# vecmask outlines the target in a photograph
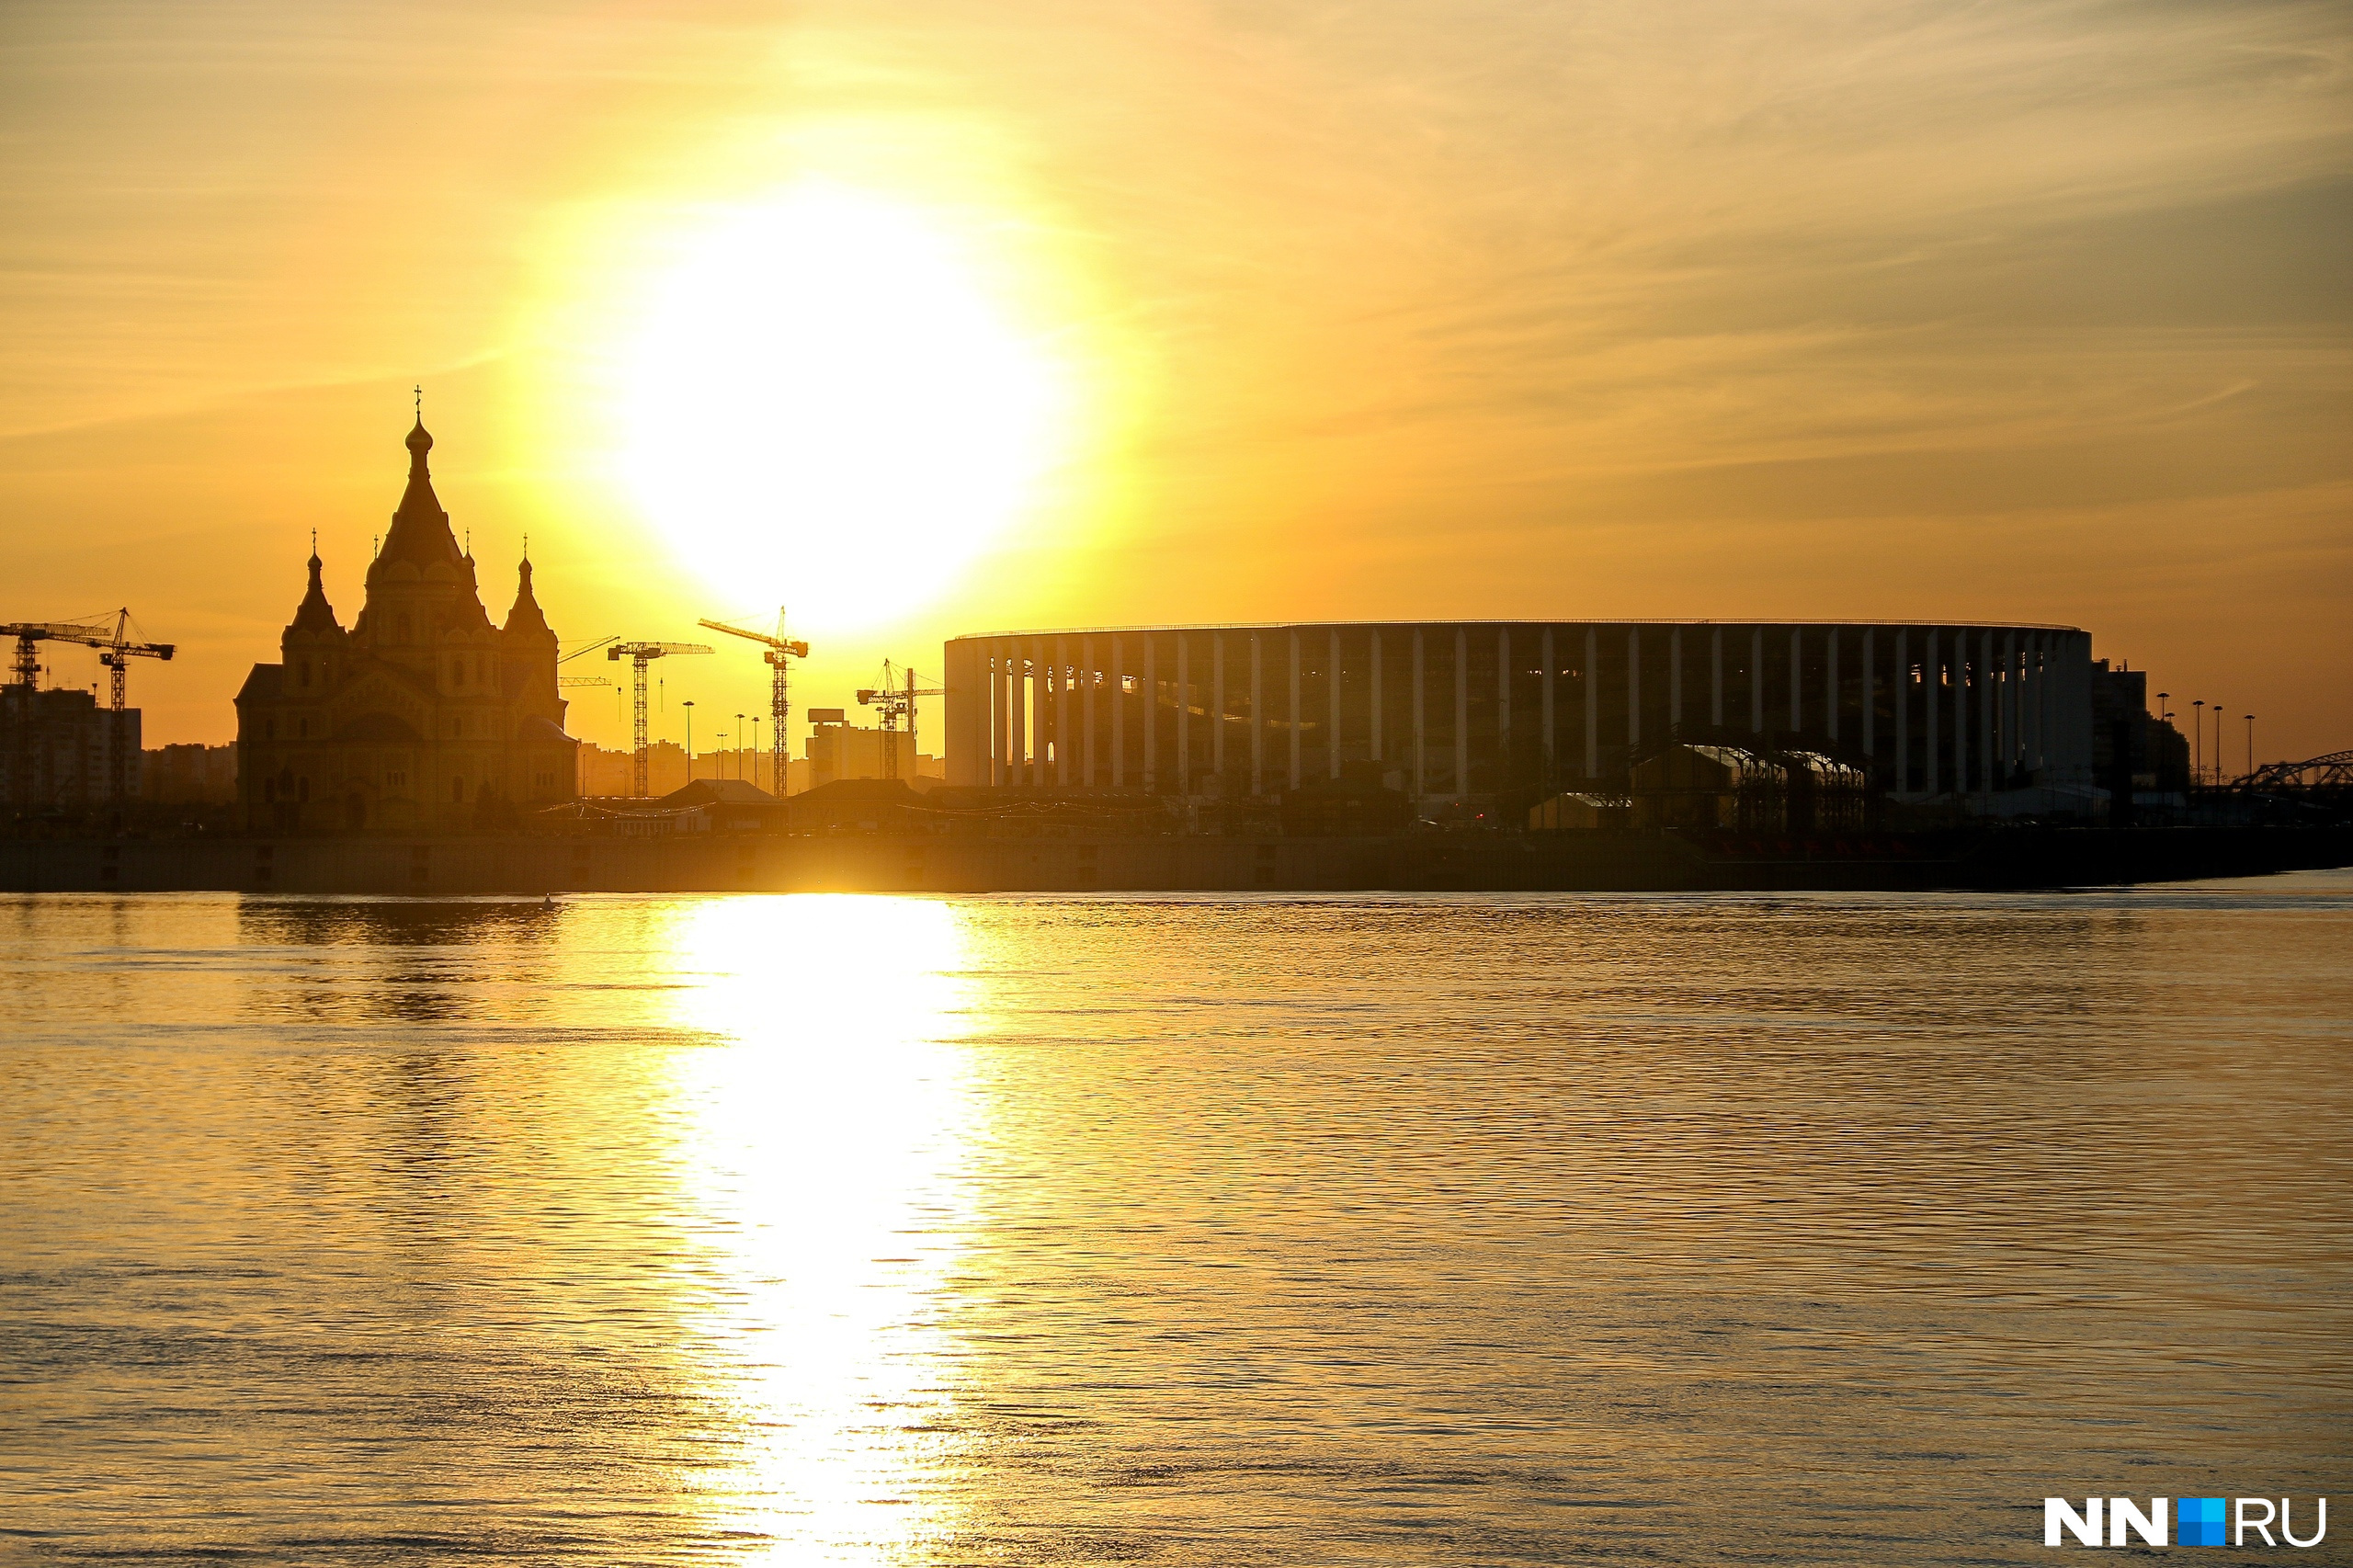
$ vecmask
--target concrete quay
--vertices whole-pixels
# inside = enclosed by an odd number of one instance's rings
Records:
[[[1906,891],[2050,887],[2241,875],[2353,864],[2353,829],[2170,828],[1873,834],[1818,840],[1694,838],[1675,835],[1410,834],[1381,837],[892,835],[734,835],[638,839],[489,835],[0,840],[0,891],[23,893],[224,891],[250,893],[418,896],[585,892],[871,892],[1721,891]]]

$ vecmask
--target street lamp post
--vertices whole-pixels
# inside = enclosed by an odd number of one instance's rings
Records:
[[[2251,776],[2255,771],[2253,761],[2253,725],[2256,716],[2249,712],[2245,717],[2246,728],[2246,773]]]
[[[2192,778],[2193,783],[2202,783],[2204,779],[2202,757],[2203,714],[2202,710],[2206,705],[2203,699],[2193,699],[2193,762]]]
[[[694,753],[692,744],[692,710],[695,705],[692,699],[688,699],[683,705],[686,711],[686,753],[689,784],[694,780]]]
[[[760,755],[759,733],[760,715],[751,715],[752,739],[751,746],[753,775],[752,782],[757,787],[757,770]]]
[[[738,741],[738,744],[735,764],[737,767],[737,778],[742,778],[742,753],[745,714],[740,711],[734,715],[739,728],[734,733]]]

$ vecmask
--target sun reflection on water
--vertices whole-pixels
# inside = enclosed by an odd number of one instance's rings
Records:
[[[713,1037],[717,1047],[675,1057],[683,1206],[710,1249],[701,1283],[718,1396],[740,1414],[741,1446],[730,1465],[681,1482],[705,1498],[715,1526],[767,1540],[769,1554],[801,1561],[877,1561],[915,1552],[949,1528],[944,1499],[926,1494],[926,1482],[953,1469],[944,1417],[951,1396],[942,1297],[964,1233],[963,1157],[977,1136],[980,1108],[956,1042],[967,1026],[966,934],[960,912],[944,903],[849,896],[725,900],[684,906],[661,935],[676,983],[676,1021]]]

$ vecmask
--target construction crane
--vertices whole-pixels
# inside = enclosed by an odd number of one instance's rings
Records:
[[[622,693],[620,688],[613,682],[603,677],[583,676],[560,676],[558,682],[559,689],[600,687],[613,690],[616,696],[617,707],[616,716],[618,723],[622,718],[620,704]]]
[[[714,651],[707,645],[685,643],[615,641],[605,649],[609,661],[627,659],[632,664],[633,684],[634,797],[642,800],[649,795],[649,767],[646,673],[650,662],[665,656],[710,653]]]
[[[39,677],[38,643],[44,641],[71,642],[100,649],[99,661],[109,672],[110,710],[119,715],[126,710],[128,661],[138,656],[167,661],[175,655],[176,644],[135,641],[131,634],[136,629],[126,607],[112,614],[74,621],[50,623],[10,623],[0,626],[0,635],[17,639],[14,684],[23,692],[17,700],[27,705],[28,715]],[[128,797],[128,748],[121,743],[121,719],[115,720],[110,744],[112,798],[119,802]]]
[[[167,662],[175,655],[176,644],[132,642],[128,634],[135,629],[127,608],[119,609],[111,640],[99,653],[100,664],[109,670],[110,707],[117,713],[124,710],[126,704],[126,673],[128,661],[134,657],[150,657]]]
[[[602,687],[614,690],[617,701],[617,723],[620,719],[620,699],[622,692],[612,681],[598,676],[560,676],[557,683],[560,688]],[[588,750],[583,749],[578,752],[578,765],[575,782],[578,792],[585,797],[588,792]],[[591,647],[604,645],[602,642]]]
[[[764,644],[763,659],[771,668],[772,781],[779,799],[785,794],[789,763],[789,732],[788,659],[807,657],[810,649],[806,642],[784,637],[784,612],[780,606],[774,635],[754,631],[706,618],[698,623],[703,627]]]
[[[16,684],[28,692],[36,687],[39,673],[37,644],[43,641],[67,642],[101,649],[100,661],[110,672],[110,708],[117,712],[125,710],[125,672],[130,657],[150,657],[167,661],[174,656],[176,645],[133,641],[131,632],[135,629],[126,608],[108,616],[56,623],[10,623],[0,626],[0,636],[13,637],[17,642],[14,662]]]
[[[915,765],[917,709],[917,699],[944,695],[944,688],[920,688],[917,673],[910,666],[897,671],[888,659],[883,662],[879,687],[857,691],[858,703],[879,709],[885,738],[883,742],[884,778],[897,778],[896,722],[902,715],[906,719],[911,769]]]

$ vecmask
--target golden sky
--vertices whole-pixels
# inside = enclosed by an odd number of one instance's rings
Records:
[[[779,601],[815,644],[799,700],[843,702],[886,655],[935,671],[943,635],[1017,626],[1170,620],[1474,616],[2008,619],[2076,623],[2168,690],[2256,712],[2267,756],[2353,744],[2353,35],[2341,5],[2149,0],[1860,4],[983,0],[579,4],[12,1],[0,8],[0,619],[59,619],[125,605],[181,658],[132,673],[150,742],[229,739],[232,693],[299,601],[310,528],[347,624],[369,549],[400,495],[412,383],[424,382],[439,496],[474,545],[496,616],[525,532],[559,633],[693,640],[702,614],[770,620]],[[766,673],[746,643],[668,667],[666,734],[690,695],[705,716],[759,705]],[[620,735],[609,693],[584,690],[574,728],[608,744]],[[65,679],[97,680],[95,658],[58,652]]]

